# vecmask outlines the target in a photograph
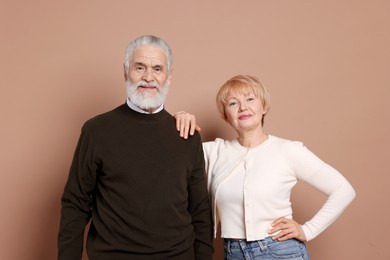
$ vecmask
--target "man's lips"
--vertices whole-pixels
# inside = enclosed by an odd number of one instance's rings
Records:
[[[153,90],[151,89],[156,89],[156,87],[155,86],[145,85],[140,85],[142,86],[138,86],[143,89],[148,89]]]

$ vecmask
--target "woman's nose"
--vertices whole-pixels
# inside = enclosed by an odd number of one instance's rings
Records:
[[[247,109],[246,105],[241,103],[239,106],[239,112],[242,112],[246,110]]]

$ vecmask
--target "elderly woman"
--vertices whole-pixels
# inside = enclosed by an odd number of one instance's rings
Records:
[[[334,222],[355,197],[355,191],[347,180],[335,169],[320,159],[310,151],[300,142],[283,139],[264,132],[263,128],[264,118],[270,106],[270,97],[268,91],[254,76],[238,75],[227,81],[220,89],[216,98],[219,115],[234,128],[237,133],[237,139],[229,141],[217,138],[213,141],[203,143],[208,179],[208,187],[212,200],[215,224],[214,231],[215,236],[218,223],[221,222],[221,236],[224,240],[224,255],[226,259],[309,259],[305,243],[318,235]],[[299,179],[311,185],[329,197],[320,210],[309,220],[301,225],[293,219],[290,200],[291,190]],[[182,112],[175,115],[181,135],[187,135],[190,128],[193,134],[195,123],[195,116]]]

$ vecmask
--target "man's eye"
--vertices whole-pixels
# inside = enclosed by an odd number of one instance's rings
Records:
[[[140,66],[136,66],[135,69],[139,71],[143,71],[144,69],[144,67]]]

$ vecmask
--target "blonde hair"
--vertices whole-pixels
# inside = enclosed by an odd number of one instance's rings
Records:
[[[216,99],[216,103],[219,114],[223,120],[227,121],[227,116],[225,111],[225,107],[227,103],[229,95],[232,93],[237,93],[245,95],[252,93],[261,100],[263,107],[264,111],[268,112],[270,105],[270,95],[268,91],[265,86],[261,84],[261,83],[256,77],[248,75],[238,75],[233,77],[224,83],[220,88],[217,94]],[[262,124],[263,126],[265,113],[262,119]]]

